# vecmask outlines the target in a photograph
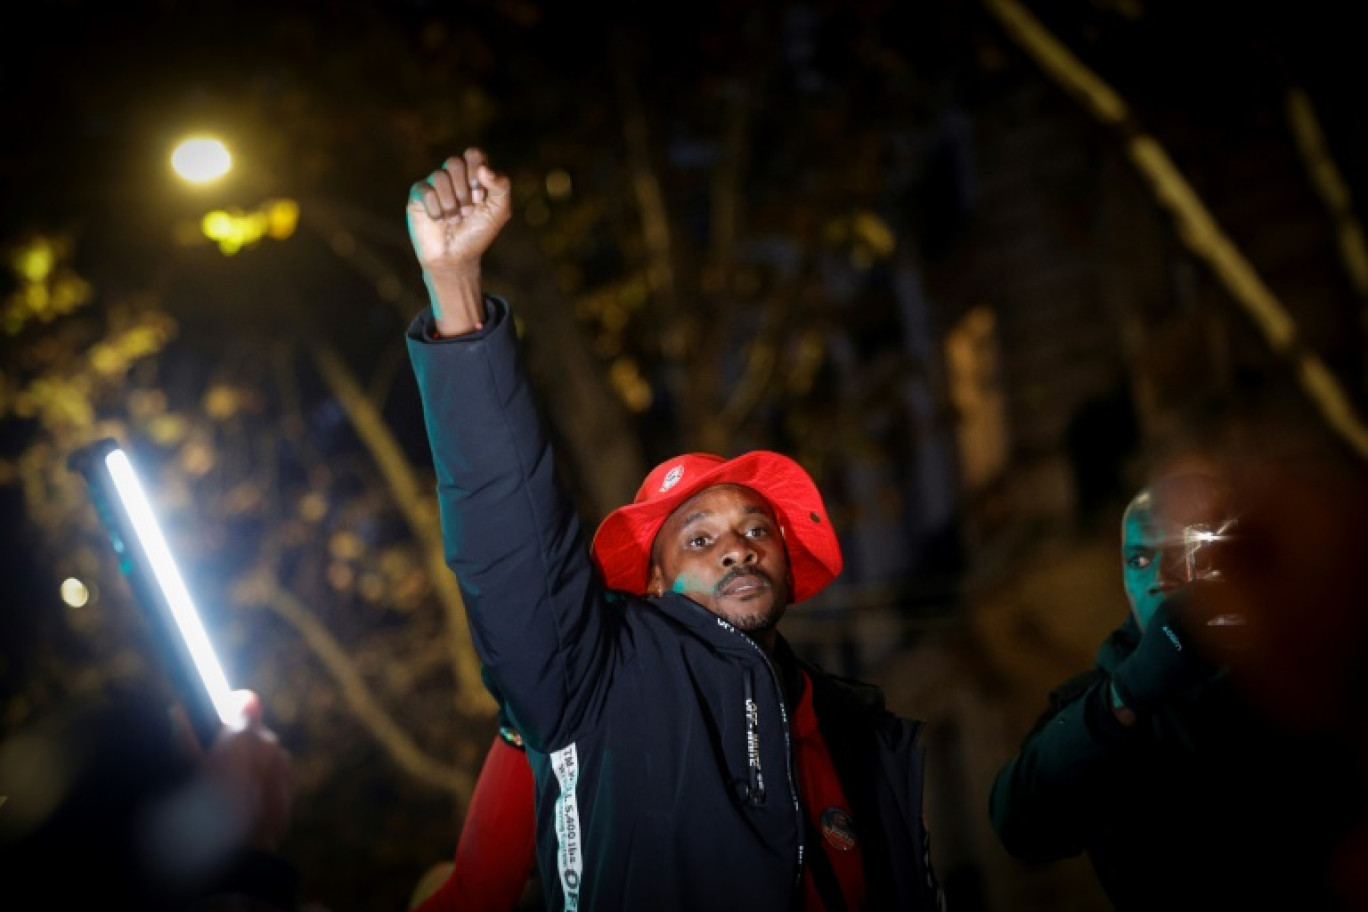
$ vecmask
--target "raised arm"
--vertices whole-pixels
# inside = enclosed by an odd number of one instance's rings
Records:
[[[492,687],[505,698],[511,718],[530,746],[541,751],[570,742],[596,704],[595,695],[609,651],[608,617],[571,501],[557,482],[554,455],[521,354],[517,330],[507,302],[481,290],[480,260],[509,219],[510,182],[492,170],[477,148],[451,158],[410,190],[406,219],[431,300],[431,312],[420,313],[408,331],[408,347],[420,394],[436,477],[446,560],[459,580],[475,648]]]
[[[1017,754],[997,774],[990,793],[989,810],[991,825],[1009,854],[1030,862],[1052,861],[1081,853],[1098,815],[1107,806],[1102,799],[1108,788],[1115,788],[1115,770],[1126,730],[1111,716],[1111,709],[1106,700],[1107,677],[1098,670],[1074,677],[1051,693],[1048,707],[1022,742]]]
[[[1099,651],[1097,667],[1062,684],[1050,694],[1049,706],[1026,736],[1016,756],[997,774],[990,798],[990,820],[1001,841],[1012,855],[1030,861],[1050,861],[1078,853],[1115,810],[1109,798],[1141,758],[1165,743],[1164,751],[1183,750],[1167,726],[1152,721],[1155,712],[1211,677],[1215,668],[1199,656],[1195,641],[1177,621],[1194,613],[1184,592],[1167,598],[1140,636],[1132,622],[1113,633]]]

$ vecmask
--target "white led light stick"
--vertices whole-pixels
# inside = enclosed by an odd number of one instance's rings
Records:
[[[232,723],[239,714],[227,680],[154,514],[131,463],[120,448],[105,456],[105,462],[139,539],[144,545],[154,573],[168,604],[177,627],[190,651],[200,678],[207,690],[220,720],[226,725]]]
[[[70,460],[71,468],[83,472],[95,496],[97,509],[122,559],[121,566],[137,595],[152,613],[165,648],[171,649],[179,661],[172,666],[182,691],[182,701],[200,740],[207,746],[220,724],[231,726],[240,724],[240,708],[129,457],[114,441],[106,439],[78,451]],[[107,497],[111,483],[116,498]]]

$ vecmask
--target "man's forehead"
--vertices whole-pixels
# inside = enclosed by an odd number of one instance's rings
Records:
[[[1165,520],[1149,511],[1139,510],[1129,513],[1123,526],[1125,545],[1130,546],[1157,547],[1165,547],[1182,543],[1185,524]]]
[[[1228,519],[1229,502],[1225,489],[1213,479],[1199,476],[1167,479],[1140,492],[1127,508],[1123,523],[1123,533],[1128,544],[1164,545],[1183,541],[1183,529],[1195,525],[1217,525]]]
[[[675,508],[666,522],[683,524],[704,515],[711,514],[733,498],[739,498],[746,512],[758,512],[768,516],[776,515],[771,505],[760,493],[749,487],[733,483],[720,483],[703,489]]]

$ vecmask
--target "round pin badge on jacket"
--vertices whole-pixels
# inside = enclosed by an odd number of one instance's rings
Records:
[[[842,808],[833,805],[824,811],[821,818],[821,830],[827,843],[838,850],[845,851],[852,849],[856,843],[856,838],[853,820],[848,812]]]

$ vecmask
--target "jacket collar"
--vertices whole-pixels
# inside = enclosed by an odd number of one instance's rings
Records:
[[[713,614],[683,594],[668,592],[660,597],[641,597],[634,600],[641,603],[642,610],[658,611],[695,631],[710,642],[722,648],[737,649],[760,649],[759,644],[725,620]],[[780,635],[776,640],[776,650],[788,648]]]

